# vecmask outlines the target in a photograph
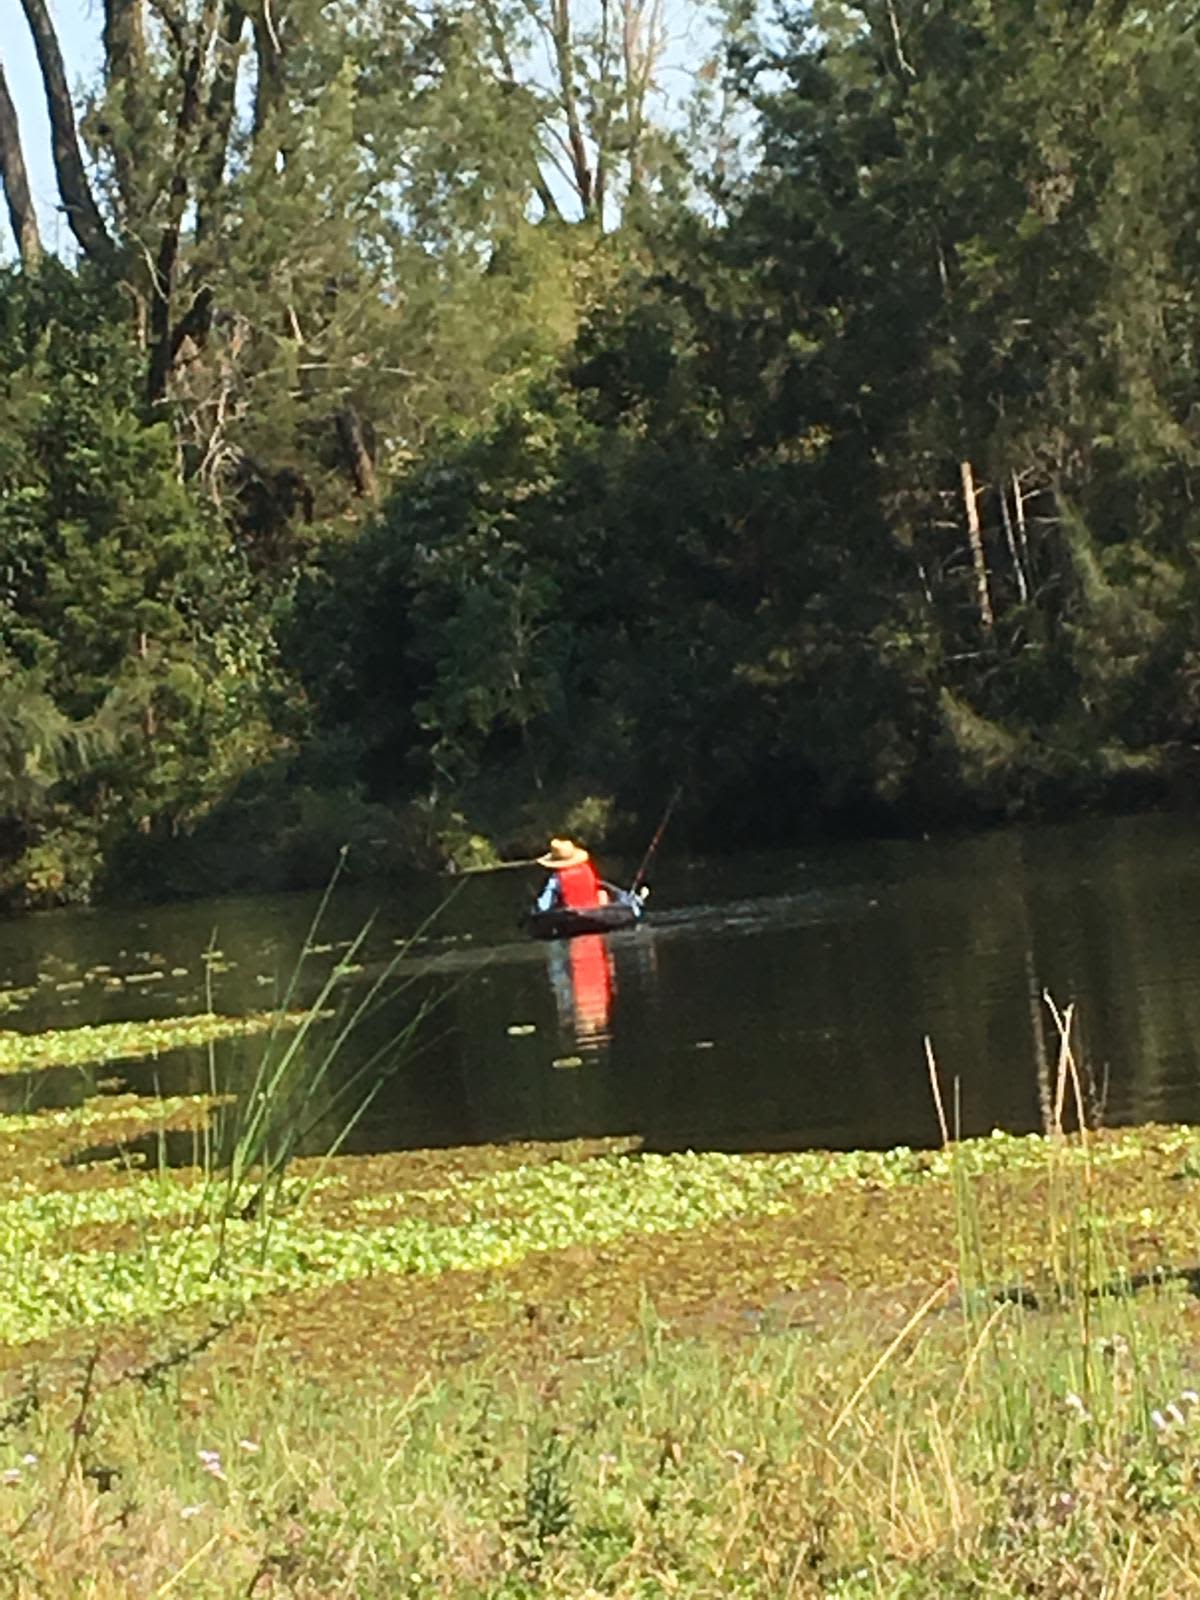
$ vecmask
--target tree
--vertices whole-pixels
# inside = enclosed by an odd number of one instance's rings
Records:
[[[95,871],[94,843],[130,830],[185,829],[277,743],[262,710],[270,676],[270,645],[261,623],[246,614],[247,587],[226,530],[191,499],[176,477],[174,445],[166,426],[145,427],[137,404],[138,357],[109,290],[84,284],[49,261],[32,278],[9,272],[0,301],[0,646],[11,767],[8,816],[21,818],[24,845],[35,846],[39,829],[65,814],[89,841],[83,873]]]
[[[298,0],[268,7],[218,0],[106,0],[103,80],[77,119],[46,0],[23,0],[50,108],[59,195],[83,257],[124,289],[143,356],[148,413],[174,419],[184,446],[182,464],[222,504],[250,503],[250,521],[355,516],[370,508],[391,457],[412,456],[432,415],[474,418],[523,353],[514,331],[538,349],[546,326],[563,330],[555,292],[565,272],[586,296],[578,249],[530,239],[535,217],[561,224],[567,184],[574,184],[580,214],[613,217],[616,204],[648,189],[667,145],[655,133],[651,110],[666,33],[660,0],[608,0],[587,20],[574,16],[570,0],[448,5],[424,14],[397,0],[355,6]],[[10,200],[21,214],[17,131],[0,116]],[[564,148],[576,154],[564,176],[553,165]],[[531,270],[554,285],[545,305]]]

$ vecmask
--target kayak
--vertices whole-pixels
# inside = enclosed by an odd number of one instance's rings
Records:
[[[543,939],[563,939],[585,934],[602,934],[636,926],[643,918],[642,900],[637,894],[610,889],[610,894],[618,894],[621,898],[604,905],[584,909],[559,907],[544,911],[532,910],[527,914],[525,925],[532,937]]]

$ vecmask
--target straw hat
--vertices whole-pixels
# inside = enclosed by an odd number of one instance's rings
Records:
[[[588,852],[571,840],[562,838],[552,838],[549,843],[548,853],[536,859],[538,865],[555,870],[581,865],[589,859]]]

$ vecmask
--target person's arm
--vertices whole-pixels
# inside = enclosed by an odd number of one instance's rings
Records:
[[[535,910],[539,912],[546,912],[557,908],[560,901],[560,890],[557,875],[551,875],[547,880],[535,903]]]
[[[627,907],[640,916],[644,908],[644,903],[651,891],[644,885],[636,890],[625,889],[602,880],[603,887],[608,891],[611,903]]]

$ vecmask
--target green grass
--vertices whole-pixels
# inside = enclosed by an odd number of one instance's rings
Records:
[[[732,1344],[709,1338],[672,1340],[647,1308],[635,1339],[586,1366],[549,1365],[517,1377],[485,1360],[455,1375],[395,1375],[334,1387],[260,1361],[256,1370],[230,1378],[212,1361],[199,1382],[175,1368],[159,1381],[98,1382],[85,1364],[65,1391],[0,1440],[9,1593],[96,1596],[283,1594],[317,1597],[578,1596],[1184,1594],[1200,1572],[1200,1420],[1177,1336],[1180,1305],[1168,1296],[1127,1316],[1109,1304],[1095,1329],[1110,1353],[1086,1411],[1078,1400],[1080,1354],[1070,1321],[1009,1308],[993,1320],[985,1340],[966,1338],[961,1320],[931,1313],[886,1339],[866,1308],[825,1329],[787,1329]],[[1175,1405],[1182,1420],[1157,1427],[1152,1414]]]

